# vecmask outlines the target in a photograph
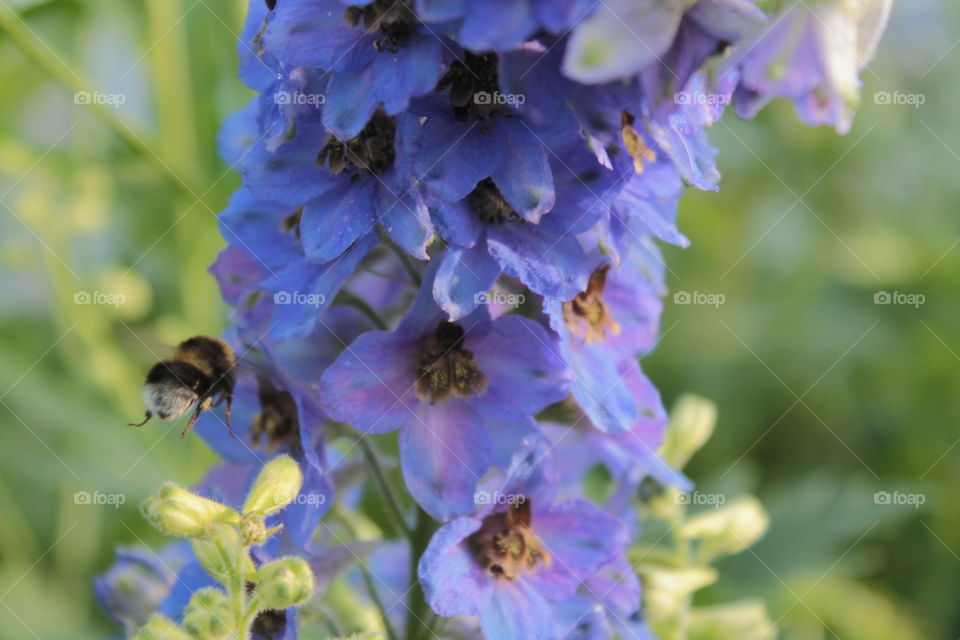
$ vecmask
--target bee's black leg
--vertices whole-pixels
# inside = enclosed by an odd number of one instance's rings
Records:
[[[197,404],[197,406],[188,423],[185,429],[181,432],[180,437],[182,438],[191,431],[198,419],[202,411],[202,402]]]
[[[140,427],[145,425],[151,418],[153,414],[149,411],[146,411],[144,420],[140,423],[128,423],[128,426]]]

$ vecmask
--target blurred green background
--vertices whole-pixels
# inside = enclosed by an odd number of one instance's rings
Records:
[[[728,117],[710,131],[724,176],[720,194],[689,192],[682,202],[680,224],[694,244],[689,250],[666,249],[671,289],[718,305],[666,303],[661,344],[644,365],[669,402],[687,390],[715,400],[721,413],[718,432],[688,469],[702,490],[757,494],[771,513],[771,530],[757,546],[723,562],[721,583],[702,594],[703,603],[757,595],[766,599],[784,638],[866,640],[959,637],[960,626],[960,512],[956,507],[960,365],[960,215],[960,125],[955,115],[960,98],[960,7],[930,0],[899,3],[877,57],[864,74],[863,106],[849,136],[801,126],[788,104],[776,104],[751,123]],[[197,438],[180,439],[163,423],[136,430],[123,425],[142,414],[138,389],[145,366],[186,335],[219,332],[226,312],[207,267],[222,244],[214,217],[239,179],[216,158],[216,124],[249,96],[235,76],[234,44],[245,9],[239,0],[109,0],[0,2],[0,279],[4,294],[0,318],[0,638],[99,638],[116,632],[94,601],[89,580],[110,565],[115,545],[159,544],[135,507],[163,478],[194,483],[214,458]],[[878,104],[874,95],[883,92],[923,96],[924,105]],[[917,293],[924,297],[920,305],[896,304]]]

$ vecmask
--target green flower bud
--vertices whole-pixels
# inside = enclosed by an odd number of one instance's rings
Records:
[[[688,605],[688,598],[696,591],[715,582],[717,578],[717,571],[711,568],[696,568],[672,569],[671,568],[648,568],[643,571],[644,601],[647,613],[651,619],[671,618]]]
[[[228,585],[231,577],[237,570],[241,571],[245,580],[255,573],[255,567],[246,549],[244,540],[235,526],[223,524],[215,524],[211,535],[206,538],[194,538],[191,542],[194,554],[201,565],[209,575],[222,584]]]
[[[249,493],[243,508],[243,515],[256,515],[262,517],[278,512],[295,499],[300,491],[303,478],[298,464],[290,456],[282,455],[273,459],[264,466],[257,477]]]
[[[771,640],[776,637],[776,627],[769,617],[763,602],[750,600],[729,604],[695,608],[691,612],[688,620],[690,636],[707,640],[725,640],[731,638],[748,638],[752,640]]]
[[[665,461],[676,469],[681,469],[696,452],[705,444],[712,434],[716,420],[716,406],[708,400],[688,394],[680,397],[671,414],[671,418],[665,433],[664,440],[659,452]]]
[[[168,481],[158,491],[143,502],[141,510],[145,518],[157,529],[169,535],[180,537],[200,537],[211,534],[215,522],[239,524],[240,517],[232,508],[195,494]]]
[[[299,557],[285,557],[263,565],[257,572],[258,577],[256,594],[263,607],[281,610],[298,605],[307,601],[312,596],[314,585],[314,580],[312,572],[307,562]]]
[[[183,627],[192,635],[195,640],[220,640],[227,637],[236,624],[228,597],[221,591],[214,588],[208,587],[195,591],[184,612]]]
[[[691,518],[683,525],[680,534],[683,538],[699,540],[712,555],[737,553],[747,548],[757,541],[767,530],[769,523],[769,518],[759,501],[752,497],[745,497],[725,506],[699,514]]]
[[[174,622],[159,614],[155,614],[148,619],[146,623],[130,640],[193,640],[189,634],[178,627]]]

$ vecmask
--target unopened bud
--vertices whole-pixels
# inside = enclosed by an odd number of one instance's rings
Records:
[[[695,591],[711,584],[717,579],[717,572],[711,568],[698,568],[672,569],[671,568],[649,568],[643,572],[644,596],[645,607],[651,619],[662,619],[671,617],[688,605],[688,599]]]
[[[681,469],[693,455],[705,444],[712,434],[716,420],[716,406],[708,400],[692,395],[684,395],[678,401],[671,413],[671,418],[664,436],[664,440],[659,453],[668,464],[676,469]]]
[[[211,535],[205,538],[195,538],[191,541],[194,554],[201,565],[208,574],[222,584],[228,585],[231,577],[239,570],[245,579],[254,573],[255,569],[240,533],[235,526],[222,524],[215,524]]]
[[[265,465],[258,475],[249,493],[243,508],[243,515],[256,515],[262,517],[278,512],[295,499],[300,491],[303,479],[299,465],[290,456],[282,455],[273,459]]]
[[[712,554],[733,554],[747,548],[757,541],[767,530],[769,523],[769,518],[759,501],[752,497],[746,497],[712,511],[704,512],[691,518],[683,525],[680,534],[683,538],[700,540]]]
[[[307,562],[301,558],[293,556],[279,559],[261,566],[258,571],[257,594],[263,606],[274,609],[284,609],[302,604],[310,598],[313,592],[314,582],[313,574]]]
[[[215,588],[208,587],[196,591],[191,598],[185,610],[183,621],[183,627],[192,635],[195,640],[220,640],[228,636],[235,624],[231,607],[226,594]]]
[[[146,623],[130,640],[193,640],[189,634],[180,628],[171,620],[159,614],[155,614],[148,619]]]
[[[143,502],[141,509],[144,516],[155,528],[169,535],[181,537],[200,537],[212,533],[214,523],[228,523],[239,524],[239,515],[231,508],[212,500],[204,498],[174,484],[167,482],[158,491]]]

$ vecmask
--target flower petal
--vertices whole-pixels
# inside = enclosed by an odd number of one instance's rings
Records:
[[[500,267],[490,255],[485,244],[479,244],[468,250],[451,246],[438,258],[441,262],[433,286],[434,299],[449,315],[452,322],[470,314],[483,299],[479,297],[491,287],[500,273]]]
[[[483,419],[470,404],[459,399],[451,399],[432,405],[421,402],[416,405],[416,417],[401,430],[399,441],[401,465],[407,488],[423,509],[437,520],[445,520],[470,513],[474,507],[474,494],[477,483],[487,471],[491,462],[491,442]]]
[[[321,384],[325,412],[333,419],[347,423],[366,433],[383,433],[391,431],[415,419],[413,415],[419,402],[413,394],[415,367],[415,345],[405,342],[392,332],[373,331],[360,335],[324,373]]]

